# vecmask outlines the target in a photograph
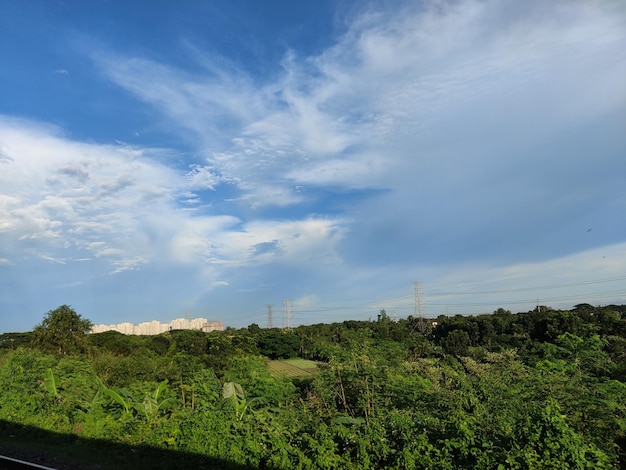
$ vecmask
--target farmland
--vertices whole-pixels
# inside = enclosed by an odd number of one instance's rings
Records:
[[[279,360],[269,361],[267,365],[268,369],[273,376],[291,378],[304,378],[314,376],[318,370],[318,366],[314,361],[302,359],[288,359],[286,360]]]

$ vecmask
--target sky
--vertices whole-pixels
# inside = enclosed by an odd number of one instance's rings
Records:
[[[542,305],[568,309],[578,304],[626,304],[626,3],[620,0],[425,0],[293,2],[289,0],[169,1],[0,0],[0,332],[32,330],[50,310],[66,303],[95,324],[205,317],[238,328],[254,323],[268,326],[268,305],[272,305],[272,326],[374,319],[381,309],[396,317],[487,313],[501,307],[519,313]]]

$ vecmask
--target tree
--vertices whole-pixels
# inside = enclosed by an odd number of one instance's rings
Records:
[[[273,329],[264,329],[257,336],[257,346],[259,353],[273,359],[283,358],[284,359],[297,357],[301,344],[300,338],[294,333],[290,331],[284,331]]]
[[[33,335],[33,343],[41,349],[55,352],[62,355],[83,352],[87,347],[87,336],[93,325],[91,321],[83,318],[70,307],[66,305],[62,305],[56,309],[48,312],[41,323],[34,328]]]
[[[470,338],[468,334],[465,330],[461,330],[457,329],[450,332],[447,337],[443,341],[443,345],[444,349],[447,353],[455,355],[462,356],[466,355],[471,342]]]

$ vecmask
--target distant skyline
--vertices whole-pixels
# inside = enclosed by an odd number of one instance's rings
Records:
[[[615,0],[584,1],[444,0],[373,2],[341,1],[302,2],[237,0],[222,2],[0,0],[0,332],[32,330],[48,311],[66,303],[95,324],[166,322],[181,316],[203,317],[235,327],[266,323],[267,304],[273,305],[274,324],[281,327],[284,300],[292,301],[291,325],[373,318],[384,308],[402,318],[415,312],[414,282],[419,280],[425,315],[486,313],[502,307],[514,312],[531,310],[538,304],[567,309],[579,303],[626,304],[626,2]]]
[[[182,318],[177,318],[170,322],[164,323],[155,320],[144,322],[137,324],[126,322],[115,324],[104,324],[92,325],[91,333],[102,333],[110,331],[114,331],[128,335],[155,335],[174,330],[200,330],[205,332],[218,331],[223,331],[223,326],[222,322],[209,321],[204,318],[196,318],[192,319]]]

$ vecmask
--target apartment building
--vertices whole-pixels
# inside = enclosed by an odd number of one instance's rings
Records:
[[[200,330],[206,332],[223,330],[223,323],[220,321],[209,321],[203,318],[190,319],[178,318],[168,323],[162,323],[155,320],[138,324],[134,324],[127,322],[116,324],[104,325],[106,324],[95,325],[90,332],[95,333],[99,333],[109,331],[116,331],[128,335],[157,335],[167,331],[176,330]]]

